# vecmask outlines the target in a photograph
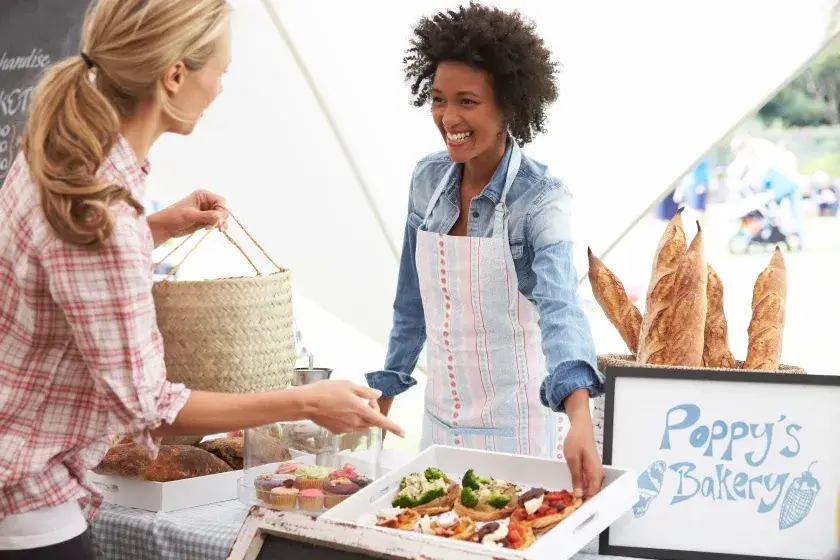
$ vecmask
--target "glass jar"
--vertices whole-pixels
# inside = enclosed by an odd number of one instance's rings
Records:
[[[377,428],[342,434],[335,434],[307,420],[292,422],[280,422],[244,431],[244,472],[239,484],[239,500],[248,505],[258,505],[286,511],[303,511],[310,515],[316,515],[342,501],[381,475],[382,431]]]

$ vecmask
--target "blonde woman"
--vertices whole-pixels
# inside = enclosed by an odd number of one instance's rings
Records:
[[[226,216],[223,199],[201,190],[174,206],[144,218],[141,204],[149,149],[162,133],[190,134],[201,115],[221,91],[221,77],[230,61],[229,8],[224,0],[98,0],[87,12],[80,54],[50,67],[35,91],[21,152],[0,191],[0,548],[3,558],[92,558],[86,525],[102,501],[84,475],[103,458],[115,433],[127,433],[156,455],[160,436],[220,432],[285,420],[308,418],[336,432],[371,426],[400,431],[376,410],[377,391],[338,380],[265,394],[231,395],[192,391],[167,381],[151,291],[153,247],[174,236],[181,236],[199,228],[223,226]]]

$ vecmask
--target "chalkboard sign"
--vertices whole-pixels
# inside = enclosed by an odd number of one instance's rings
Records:
[[[256,560],[274,560],[294,558],[305,558],[309,560],[359,560],[382,559],[397,559],[398,557],[371,552],[357,552],[330,547],[318,544],[279,537],[268,533],[258,555]]]
[[[5,178],[17,152],[18,140],[25,124],[33,89],[45,68],[67,56],[78,53],[81,27],[85,10],[90,0],[1,0],[0,5],[0,186]]]
[[[609,368],[607,392],[603,463],[621,465],[638,472],[638,501],[630,513],[612,524],[601,537],[600,554],[676,560],[711,560],[760,559],[808,560],[828,558],[837,545],[836,532],[840,493],[840,377],[833,376],[655,368]]]

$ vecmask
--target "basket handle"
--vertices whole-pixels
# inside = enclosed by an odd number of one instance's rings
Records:
[[[269,255],[267,252],[245,228],[231,212],[227,209],[228,215],[240,228],[263,254],[279,271],[283,270]],[[207,231],[191,249],[187,253],[178,264],[173,267],[167,274],[163,281],[169,280],[192,253],[216,228]],[[244,250],[226,231],[220,230],[225,236],[231,244],[233,244],[253,268],[258,276],[262,276],[262,272],[248,256]],[[188,236],[171,250],[171,251],[155,264],[155,269],[165,261],[198,233],[199,229]]]

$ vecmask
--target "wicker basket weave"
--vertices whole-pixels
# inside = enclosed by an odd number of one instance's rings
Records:
[[[200,281],[169,281],[171,276],[190,254],[214,230],[210,230],[164,278],[153,286],[158,325],[163,337],[168,380],[183,383],[189,388],[213,392],[246,393],[281,389],[291,385],[296,358],[290,272],[280,267],[266,254],[267,258],[279,271],[264,276],[237,243],[225,233],[228,239],[245,257],[257,272],[257,276]],[[265,250],[242,228],[255,245],[265,254]]]
[[[630,366],[635,367],[652,368],[665,367],[669,369],[684,369],[688,370],[707,369],[714,369],[720,371],[733,371],[728,369],[718,368],[699,368],[679,366],[662,366],[643,364],[639,364],[635,361],[635,357],[631,355],[609,354],[598,356],[598,370],[607,375],[608,367]],[[784,365],[780,365],[776,373],[804,374],[805,370],[799,367]],[[736,360],[739,370],[737,371],[754,371],[758,373],[768,373],[767,371],[747,370],[739,369],[743,368],[744,362]]]

